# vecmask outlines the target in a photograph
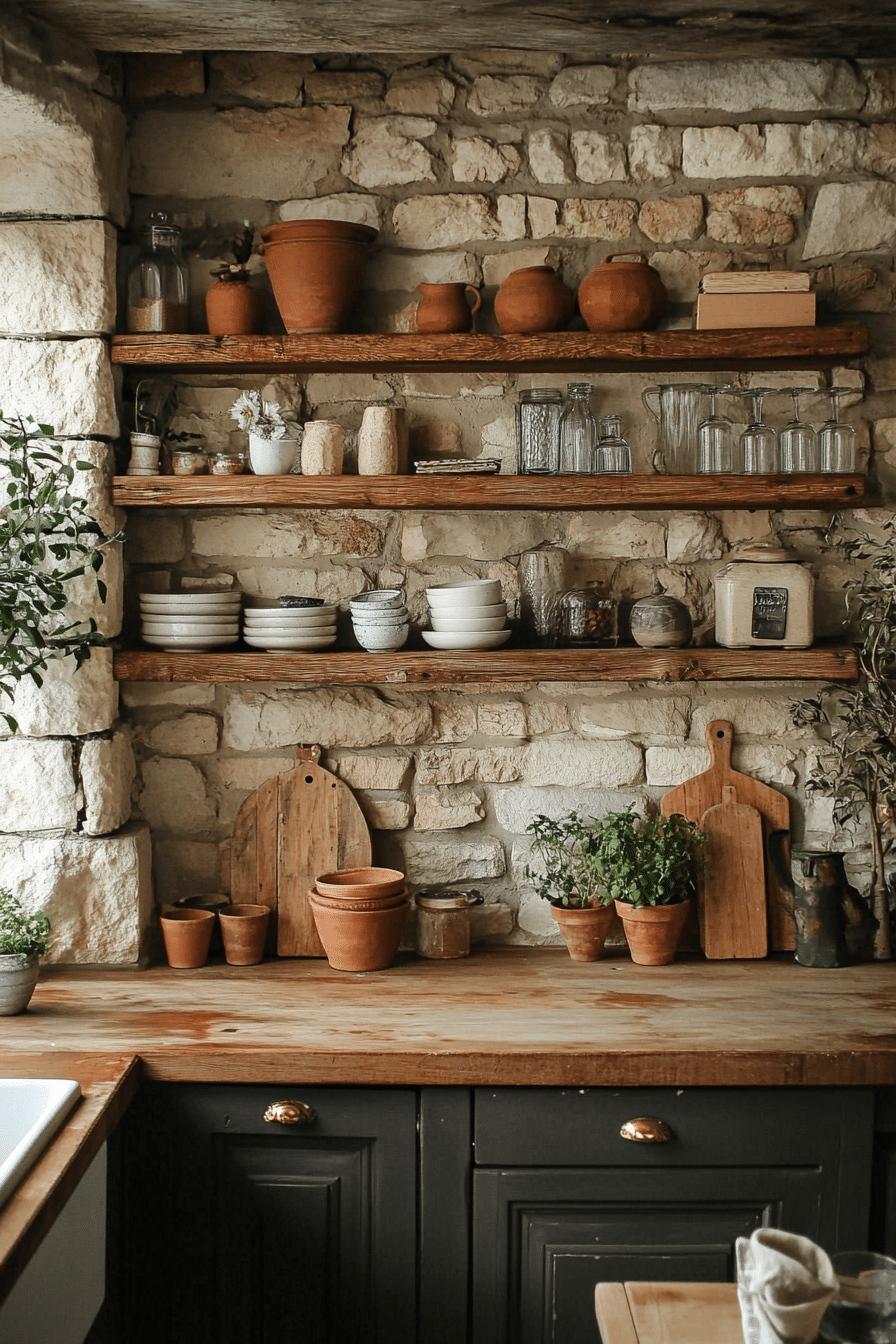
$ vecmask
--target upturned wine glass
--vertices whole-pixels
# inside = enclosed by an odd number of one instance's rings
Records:
[[[753,407],[753,419],[741,435],[740,446],[744,474],[775,474],[781,470],[779,452],[778,435],[774,427],[763,421],[763,399],[774,390],[767,388],[752,388],[741,394],[752,399]]]
[[[852,389],[841,387],[830,387],[829,392],[832,412],[831,418],[822,424],[819,436],[819,447],[820,469],[822,473],[843,472],[854,472],[856,462],[856,437],[854,427],[840,420],[840,398]]]
[[[716,404],[720,389],[715,387],[708,388],[711,404],[710,416],[699,423],[698,430],[698,474],[730,474],[736,470],[734,459],[735,454],[733,430],[731,421],[717,413]]]
[[[799,411],[799,397],[815,390],[808,388],[789,388],[793,403],[793,417],[782,430],[779,436],[779,446],[781,470],[786,473],[801,473],[818,472],[820,468],[818,440],[815,429],[810,425],[801,421]]]

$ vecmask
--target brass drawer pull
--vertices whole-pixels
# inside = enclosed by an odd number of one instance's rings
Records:
[[[620,1129],[620,1134],[622,1138],[633,1142],[650,1144],[668,1142],[673,1138],[671,1129],[661,1120],[649,1117],[637,1117],[626,1122]]]
[[[311,1106],[301,1102],[287,1100],[271,1104],[265,1111],[263,1118],[265,1122],[274,1122],[286,1125],[296,1125],[312,1123],[316,1118],[315,1112]]]

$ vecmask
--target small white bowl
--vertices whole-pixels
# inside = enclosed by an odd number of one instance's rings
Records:
[[[352,621],[355,626],[361,626],[373,628],[383,628],[407,622],[408,618],[407,609],[388,612],[378,616],[363,616],[352,613]]]
[[[357,595],[350,602],[351,607],[361,606],[367,608],[374,607],[378,608],[389,607],[395,607],[403,604],[403,590],[397,588],[368,590]]]
[[[426,597],[431,606],[454,605],[460,600],[466,605],[479,606],[501,602],[501,584],[499,579],[475,579],[440,585],[426,589]]]
[[[444,615],[451,615],[455,613],[474,612],[477,618],[506,614],[507,603],[501,601],[490,603],[474,603],[461,596],[429,603],[429,610]]]
[[[262,636],[252,636],[244,635],[244,642],[254,648],[259,648],[265,650],[302,650],[307,651],[326,648],[336,642],[336,634],[311,636],[290,635],[281,637],[266,634]]]
[[[382,652],[400,649],[406,643],[410,629],[409,625],[405,624],[399,627],[380,629],[371,629],[363,631],[354,630],[357,641],[367,652]]]
[[[492,632],[470,632],[466,633],[456,632],[442,632],[422,631],[423,640],[434,648],[445,650],[482,650],[498,648],[510,639],[511,630]]]
[[[458,618],[439,616],[432,612],[431,617],[432,629],[437,632],[486,632],[502,630],[506,625],[506,617],[501,616],[479,619],[468,616]]]

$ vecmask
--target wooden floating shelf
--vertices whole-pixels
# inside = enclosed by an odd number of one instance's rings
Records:
[[[472,371],[547,372],[614,372],[660,370],[764,369],[816,367],[863,355],[869,348],[868,330],[859,324],[838,326],[608,333],[569,332],[532,335],[465,335],[371,334],[238,336],[132,334],[112,337],[113,364],[176,369],[184,373],[274,372],[468,372]]]
[[[119,681],[213,682],[261,682],[326,685],[347,684],[429,686],[530,681],[648,681],[671,682],[741,680],[855,680],[859,674],[856,654],[850,646],[823,646],[806,649],[774,650],[705,648],[653,651],[637,648],[504,650],[484,653],[405,651],[389,654],[370,654],[358,652],[282,653],[230,652],[198,653],[172,653],[129,650],[114,653],[114,676]]]
[[[442,476],[328,477],[276,476],[197,476],[115,477],[113,484],[113,502],[122,507],[244,508],[263,507],[326,509],[482,510],[552,510],[585,511],[685,509],[783,509],[797,507],[833,509],[855,506],[865,494],[865,480],[859,473],[776,476],[672,476],[668,475],[596,476]]]

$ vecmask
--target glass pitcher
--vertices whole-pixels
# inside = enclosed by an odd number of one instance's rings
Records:
[[[654,467],[665,474],[697,474],[697,454],[698,426],[708,413],[708,394],[711,389],[705,384],[673,384],[646,388],[642,392],[642,402],[658,425],[657,451],[654,456]],[[651,404],[650,397],[657,397],[657,409]]]

